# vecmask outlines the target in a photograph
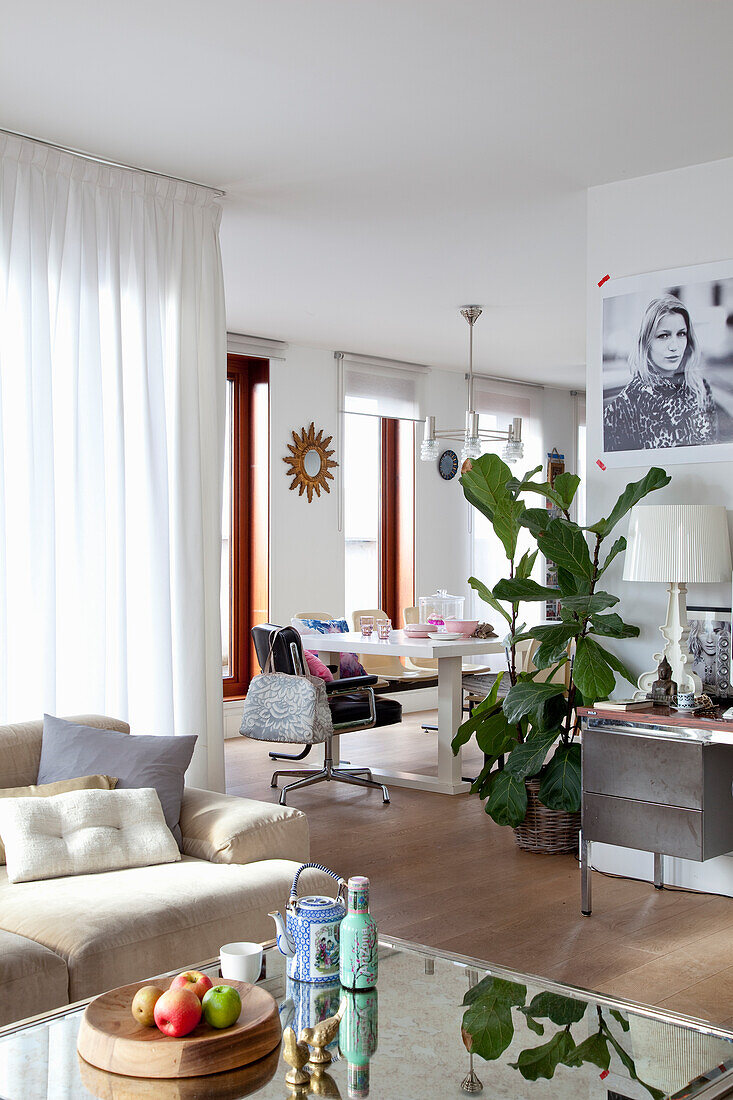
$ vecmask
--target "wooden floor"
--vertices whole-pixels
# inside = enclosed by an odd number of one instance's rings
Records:
[[[382,929],[393,935],[489,960],[532,973],[733,1026],[733,899],[676,891],[657,891],[649,884],[594,874],[594,915],[587,919],[579,914],[579,869],[575,857],[525,854],[516,847],[511,830],[494,825],[475,796],[447,796],[391,787],[391,804],[385,807],[379,793],[333,783],[309,787],[290,796],[290,803],[308,814],[312,857],[344,875],[367,874],[372,882],[373,911]],[[342,753],[352,763],[391,765],[395,770],[435,771],[435,736],[422,733],[419,723],[435,715],[408,715],[402,725],[342,738]],[[237,738],[226,742],[228,792],[273,802],[278,796],[268,783],[274,766],[267,756],[268,745]],[[468,752],[465,770],[471,775],[478,758]]]

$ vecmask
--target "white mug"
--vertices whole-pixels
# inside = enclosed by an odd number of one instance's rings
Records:
[[[695,706],[695,693],[694,692],[678,692],[677,697],[677,707],[681,709],[693,709]]]
[[[258,980],[261,971],[263,951],[262,944],[244,941],[226,944],[220,948],[220,966],[222,978],[245,982],[252,984]]]

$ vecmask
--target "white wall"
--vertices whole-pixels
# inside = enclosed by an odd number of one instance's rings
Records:
[[[607,513],[626,483],[642,478],[649,465],[602,471],[595,463],[601,453],[600,422],[600,377],[602,304],[596,282],[607,273],[616,277],[725,259],[733,257],[733,220],[728,215],[733,187],[733,158],[590,189],[588,195],[588,292],[587,373],[588,424],[587,445],[588,523]],[[617,559],[604,579],[608,589],[621,597],[620,614],[641,628],[640,638],[617,643],[614,648],[637,674],[653,666],[651,655],[659,649],[658,625],[665,620],[666,600],[664,585],[622,582],[623,558]],[[655,503],[721,503],[733,509],[733,463],[720,461],[669,466],[672,483],[649,499]],[[731,606],[731,585],[690,585],[687,603]],[[620,684],[617,694],[626,695],[629,685]],[[617,533],[626,533],[626,520]]]
[[[334,470],[334,480],[329,493],[323,493],[309,504],[306,495],[299,496],[297,488],[291,491],[288,469],[282,459],[288,455],[287,444],[292,442],[291,432],[313,422],[328,435],[333,434],[335,446],[338,433],[338,380],[336,363],[330,351],[290,345],[285,360],[271,360],[270,371],[271,470],[270,561],[270,619],[276,623],[287,623],[296,612],[304,610],[327,611],[341,615],[344,601],[344,543],[338,528],[338,470]]]
[[[596,282],[606,274],[616,277],[727,259],[733,256],[733,220],[729,215],[733,181],[733,158],[595,188],[588,193],[588,264],[587,271],[588,523],[607,513],[626,483],[644,476],[647,466],[602,471],[595,463],[601,452],[599,423],[600,391],[601,304]],[[659,649],[658,625],[665,619],[666,601],[664,585],[625,583],[621,580],[622,562],[619,558],[606,575],[607,588],[622,598],[618,609],[624,618],[642,627],[640,638],[617,643],[615,648],[636,674],[652,666],[651,655]],[[657,503],[721,503],[733,510],[733,468],[728,461],[669,466],[672,483],[651,498]],[[667,881],[678,885],[733,895],[733,857],[725,856],[700,864],[667,858]],[[593,864],[604,870],[649,879],[652,871],[651,856],[603,845],[593,845]],[[691,586],[688,595],[689,604],[731,605],[731,584]],[[620,685],[617,694],[627,695],[629,685]],[[618,531],[625,533],[626,523]]]

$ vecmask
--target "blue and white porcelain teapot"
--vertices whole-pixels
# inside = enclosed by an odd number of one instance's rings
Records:
[[[346,913],[345,894],[348,883],[342,878],[320,864],[308,863],[302,865],[296,873],[291,888],[285,919],[279,911],[270,913],[276,924],[277,947],[287,958],[286,968],[288,977],[300,981],[322,983],[332,981],[339,971],[339,944],[340,924]],[[297,887],[300,873],[307,868],[315,868],[333,877],[338,883],[338,893],[336,899],[318,895],[297,898]]]

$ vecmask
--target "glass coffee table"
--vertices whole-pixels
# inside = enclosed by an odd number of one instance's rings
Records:
[[[733,1097],[733,1033],[701,1021],[527,976],[488,963],[384,937],[381,941],[378,992],[350,998],[338,1038],[329,1046],[333,1062],[312,1078],[310,1087],[286,1086],[282,1046],[256,1064],[228,1073],[195,1078],[156,1080],[111,1075],[85,1064],[76,1053],[76,1038],[86,1001],[0,1029],[0,1098],[6,1100],[79,1100],[90,1097],[121,1100],[146,1096],[154,1100],[237,1100],[250,1095],[265,1100],[314,1095],[392,1100],[450,1099],[481,1091],[491,1100],[645,1100],[670,1096],[698,1100]],[[266,945],[264,986],[276,997],[283,1025],[299,1030],[336,1013],[343,997],[338,984],[311,986],[285,979],[285,960],[273,945]],[[218,959],[196,965],[218,979]]]

